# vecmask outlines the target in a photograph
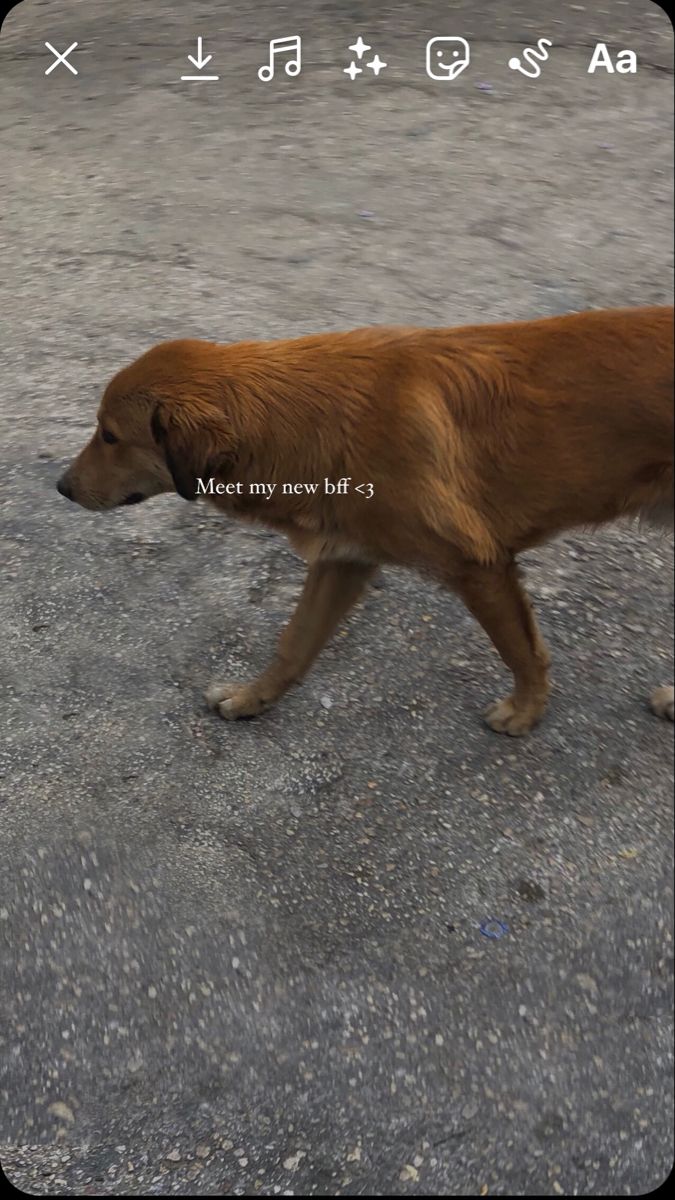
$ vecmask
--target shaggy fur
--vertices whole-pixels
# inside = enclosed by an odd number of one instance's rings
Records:
[[[59,482],[59,491],[88,508],[103,509],[173,490],[194,501],[202,479],[242,485],[236,494],[207,497],[227,514],[264,522],[285,534],[309,565],[304,591],[271,666],[253,683],[215,685],[208,699],[224,717],[252,716],[266,708],[302,676],[379,564],[397,564],[431,575],[459,595],[486,631],[515,678],[513,694],[488,708],[487,721],[496,730],[520,735],[543,715],[549,690],[548,656],[518,577],[515,555],[567,529],[632,516],[662,524],[673,520],[673,309],[657,307],[589,312],[535,321],[443,329],[387,328],[311,336],[289,341],[222,344],[185,340],[158,345],[119,373],[106,388],[94,436]],[[673,689],[660,688],[652,699],[656,712],[673,718]],[[283,495],[283,483],[318,482],[314,494]],[[324,480],[351,479],[347,495],[324,494]],[[271,497],[250,494],[251,483],[277,483]],[[354,489],[372,483],[372,497]]]

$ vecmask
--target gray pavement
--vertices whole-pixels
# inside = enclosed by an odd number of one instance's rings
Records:
[[[381,322],[446,324],[671,300],[671,27],[649,0],[568,3],[270,4],[118,1],[49,5],[27,0],[8,17],[0,35],[2,370],[3,731],[0,861],[0,1159],[11,1182],[32,1194],[643,1194],[660,1184],[672,1166],[671,1030],[672,946],[672,730],[646,710],[649,689],[672,678],[672,543],[632,528],[574,534],[525,557],[529,584],[554,658],[556,688],[547,721],[527,740],[499,739],[480,722],[480,710],[507,682],[495,654],[457,601],[410,575],[386,571],[299,690],[258,721],[229,726],[207,712],[201,694],[211,679],[260,669],[298,590],[303,570],[282,541],[171,497],[103,517],[75,509],[54,492],[58,473],[88,435],[101,387],[111,373],[160,338],[189,335],[225,340],[281,336]],[[423,67],[426,38],[449,33],[471,40],[472,66],[450,86],[428,80]],[[255,76],[268,38],[297,32],[305,37],[303,75],[262,85]],[[638,52],[636,76],[586,72],[595,41]],[[508,57],[548,35],[556,45],[538,81],[508,69]],[[376,80],[342,75],[359,32],[389,65]],[[198,34],[221,77],[214,85],[178,82]],[[62,49],[77,39],[75,78],[62,65],[46,77],[45,39]],[[509,927],[497,940],[479,929],[491,917]]]

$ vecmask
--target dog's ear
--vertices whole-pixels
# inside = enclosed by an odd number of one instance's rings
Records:
[[[176,491],[182,498],[192,501],[197,498],[198,479],[207,480],[230,470],[236,461],[236,457],[231,427],[224,413],[208,402],[191,399],[181,404],[169,401],[158,401],[152,413],[151,429],[154,440],[164,453],[166,465],[172,477]]]

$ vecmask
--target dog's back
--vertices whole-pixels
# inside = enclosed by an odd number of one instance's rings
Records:
[[[447,331],[444,343],[434,346],[438,385],[442,387],[442,371],[447,375],[448,412],[461,429],[468,477],[472,480],[472,501],[489,521],[492,534],[501,545],[517,550],[572,526],[600,524],[629,514],[662,524],[672,522],[674,437],[673,371],[673,308],[650,308],[585,312],[552,319]],[[462,400],[456,404],[452,370],[455,336],[461,346],[463,367],[472,360],[474,381],[470,406],[464,386]]]
[[[569,453],[578,459],[570,463],[572,486],[578,489],[590,523],[631,514],[659,522],[672,521],[673,504],[674,418],[673,387],[673,308],[655,307],[579,314],[560,319],[557,352],[551,369],[544,363],[541,380],[549,395],[557,400],[556,421],[560,423],[561,435],[569,440]],[[549,330],[556,335],[555,323],[549,323]]]

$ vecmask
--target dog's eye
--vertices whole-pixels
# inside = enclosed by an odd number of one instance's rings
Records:
[[[116,444],[119,440],[115,435],[108,430],[103,429],[101,432],[102,439],[105,443],[110,444]]]

